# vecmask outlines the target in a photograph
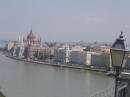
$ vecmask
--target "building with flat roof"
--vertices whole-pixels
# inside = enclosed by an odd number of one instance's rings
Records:
[[[60,62],[69,63],[70,61],[70,54],[71,50],[68,48],[57,48],[59,49],[55,49],[54,52],[54,59],[56,62]]]
[[[91,65],[91,52],[79,51],[74,51],[70,52],[70,63],[74,64],[87,65]]]
[[[99,67],[109,67],[110,65],[110,55],[102,53],[94,53],[96,54],[91,54],[91,65]]]
[[[91,52],[79,51],[74,51],[70,52],[70,63],[75,64],[86,65],[90,66],[89,65],[100,67],[109,67],[110,63],[110,55],[102,53]]]

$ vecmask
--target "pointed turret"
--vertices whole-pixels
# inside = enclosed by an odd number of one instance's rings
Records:
[[[31,28],[29,35],[27,36],[27,40],[31,42],[35,40],[35,36],[32,31],[32,30]]]

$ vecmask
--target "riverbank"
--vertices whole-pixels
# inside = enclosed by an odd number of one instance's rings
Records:
[[[107,72],[103,69],[101,68],[96,68],[92,67],[94,68],[89,68],[84,66],[72,64],[68,64],[58,63],[46,62],[40,61],[29,59],[22,59],[20,58],[7,55],[5,56],[16,60],[32,63],[41,64],[51,66],[57,67],[68,68],[77,69],[81,70],[85,70],[88,71],[86,70],[97,72],[105,72],[103,73]]]

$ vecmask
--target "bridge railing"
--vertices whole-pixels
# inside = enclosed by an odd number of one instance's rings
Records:
[[[112,87],[107,89],[97,93],[91,96],[92,97],[114,97],[114,91],[115,87]]]

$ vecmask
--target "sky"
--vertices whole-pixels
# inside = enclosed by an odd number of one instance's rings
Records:
[[[121,31],[123,31],[126,39],[130,44],[130,0],[0,0],[0,40],[17,40],[19,35],[22,36],[26,37],[30,31],[31,27],[32,29],[34,34],[36,35],[37,39],[41,37],[43,41],[75,41],[73,42],[84,40],[82,41],[87,41],[91,42],[95,41],[102,42],[110,42],[115,41],[115,40],[119,35]]]

